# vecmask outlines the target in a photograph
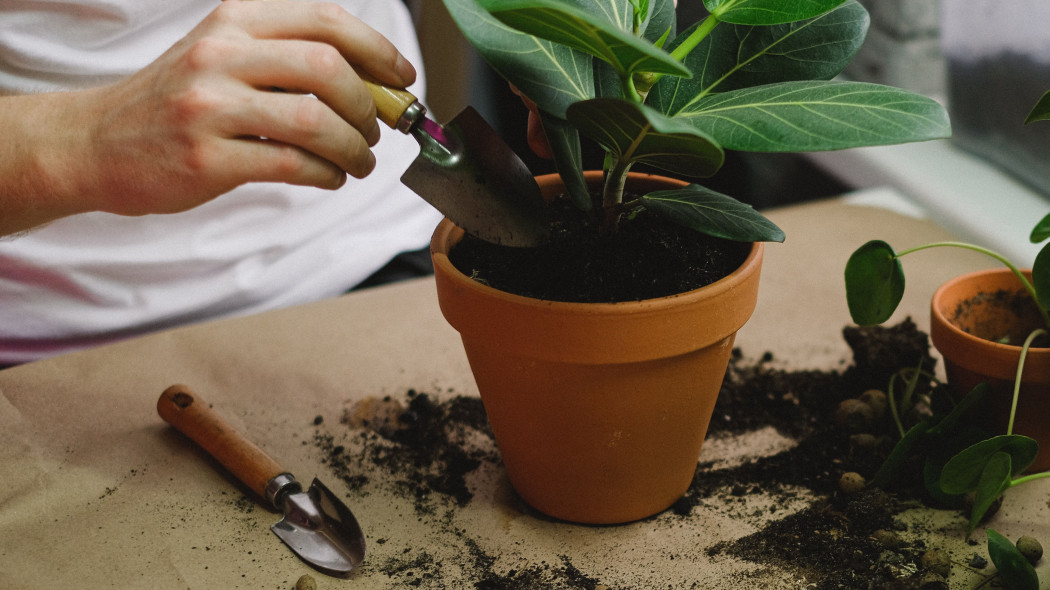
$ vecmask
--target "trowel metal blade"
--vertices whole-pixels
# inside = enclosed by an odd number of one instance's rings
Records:
[[[365,541],[361,529],[353,515],[343,502],[318,480],[314,479],[308,491],[288,494],[284,499],[282,507],[285,517],[277,523],[271,526],[271,530],[304,561],[321,572],[334,576],[345,577],[365,558]]]
[[[420,144],[421,152],[401,178],[402,182],[468,233],[497,244],[520,247],[538,246],[547,240],[549,229],[547,209],[533,175],[518,156],[473,108],[469,107],[443,127],[424,117],[410,132]]]

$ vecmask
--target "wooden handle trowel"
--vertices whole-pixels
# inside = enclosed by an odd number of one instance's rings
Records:
[[[242,482],[284,514],[284,518],[271,526],[271,530],[301,559],[319,571],[333,576],[346,577],[363,561],[365,554],[365,539],[361,528],[353,515],[340,498],[315,478],[309,489],[304,491],[301,484],[266,453],[227,423],[211,406],[185,385],[177,384],[166,389],[157,401],[157,411],[163,419],[199,445]]]
[[[531,247],[545,243],[549,230],[547,210],[539,189],[531,173],[519,157],[475,110],[469,107],[443,126],[426,117],[426,110],[411,93],[368,81],[368,85],[377,106],[378,118],[392,128],[413,136],[421,146],[420,153],[401,178],[402,182],[465,231],[489,242],[516,247]]]

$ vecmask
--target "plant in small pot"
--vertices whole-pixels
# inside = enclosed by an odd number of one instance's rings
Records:
[[[1050,413],[1050,241],[1037,254],[1032,270],[1020,269],[1000,254],[976,245],[958,242],[939,242],[915,247],[898,253],[884,241],[873,240],[858,248],[848,260],[845,271],[847,301],[853,320],[862,325],[880,324],[890,318],[904,293],[905,281],[900,257],[935,247],[963,248],[983,253],[1003,263],[1005,268],[974,272],[954,278],[937,289],[931,302],[931,339],[943,358],[951,396],[957,403],[943,416],[936,414],[905,431],[901,426],[902,440],[876,480],[885,482],[895,463],[919,446],[926,450],[927,487],[934,498],[948,502],[967,493],[975,493],[970,522],[971,532],[1006,488],[1050,475],[1050,427],[1045,420]],[[1036,244],[1050,240],[1050,214],[1035,225],[1029,239]],[[981,430],[966,429],[964,417],[977,417]],[[988,432],[1006,432],[994,437]],[[1024,472],[1039,472],[1021,477]]]
[[[748,205],[698,184],[631,171],[638,164],[691,178],[710,177],[722,166],[726,150],[789,152],[839,149],[942,138],[951,134],[946,113],[935,101],[892,87],[830,80],[848,64],[867,34],[868,14],[855,0],[705,0],[708,15],[678,33],[674,0],[444,0],[454,20],[491,66],[536,106],[559,174],[538,178],[552,216],[550,242],[539,248],[508,248],[475,240],[445,220],[431,241],[439,303],[447,320],[459,331],[511,483],[526,503],[553,517],[583,523],[619,523],[647,517],[672,505],[689,487],[737,330],[748,320],[755,306],[764,241],[783,241],[783,232]],[[582,140],[592,140],[604,154],[602,170],[582,170]],[[550,282],[583,290],[549,291],[535,288],[546,269],[556,274]],[[620,284],[640,290],[614,290]]]

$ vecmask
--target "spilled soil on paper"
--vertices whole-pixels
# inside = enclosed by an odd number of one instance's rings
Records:
[[[853,361],[840,371],[780,370],[771,352],[753,358],[735,350],[708,433],[708,441],[769,428],[796,443],[785,450],[727,467],[701,462],[688,492],[667,511],[648,520],[661,526],[688,525],[697,507],[732,507],[759,493],[772,497],[774,505],[754,520],[764,523],[757,531],[732,541],[694,548],[712,560],[729,556],[790,573],[814,590],[945,588],[921,558],[936,547],[925,547],[921,531],[911,530],[897,516],[922,498],[907,489],[884,491],[868,487],[846,493],[839,485],[844,473],[855,472],[870,479],[894,443],[891,422],[882,414],[860,421],[840,415],[839,405],[874,389],[884,389],[893,374],[904,368],[931,368],[928,337],[907,320],[894,327],[845,328],[842,335],[853,351]],[[479,398],[419,389],[357,402],[336,419],[317,417],[312,443],[351,495],[367,496],[380,488],[411,507],[412,517],[439,529],[457,547],[450,553],[423,541],[394,553],[377,550],[369,566],[388,576],[395,586],[437,588],[449,583],[445,573],[454,559],[460,587],[515,589],[561,588],[595,590],[621,587],[566,554],[555,559],[508,569],[496,567],[498,556],[485,551],[479,534],[461,526],[455,515],[476,500],[472,482],[479,470],[500,468],[500,460]],[[781,518],[775,511],[777,505],[802,502],[806,506]],[[520,503],[513,507],[540,521],[551,521]],[[378,537],[372,546],[393,543],[394,539]]]

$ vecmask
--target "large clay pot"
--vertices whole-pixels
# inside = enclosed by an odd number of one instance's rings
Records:
[[[681,497],[690,485],[738,328],[748,320],[756,304],[763,245],[755,242],[743,264],[734,273],[706,287],[669,297],[622,303],[574,303],[547,301],[506,293],[470,279],[452,265],[446,253],[463,237],[463,231],[445,219],[436,230],[431,244],[439,303],[445,318],[460,334],[511,484],[527,503],[547,515],[574,522],[605,524],[633,521],[663,511]],[[633,174],[628,186],[636,192],[681,185],[677,180]],[[547,196],[563,190],[556,174],[537,178]],[[591,174],[590,182],[600,181],[600,176]]]
[[[974,414],[984,419],[995,434],[1004,434],[1007,426],[1021,346],[1004,344],[992,341],[1011,330],[1022,335],[1043,324],[1034,306],[1019,315],[1014,307],[999,304],[1007,294],[1023,293],[1023,286],[1007,268],[974,272],[957,277],[941,286],[934,294],[931,306],[931,340],[943,357],[948,383],[956,396],[961,396],[981,382],[990,382],[990,389],[983,406]],[[1025,364],[1013,432],[1033,438],[1039,442],[1040,451],[1029,471],[1050,470],[1050,348],[1030,348]]]

